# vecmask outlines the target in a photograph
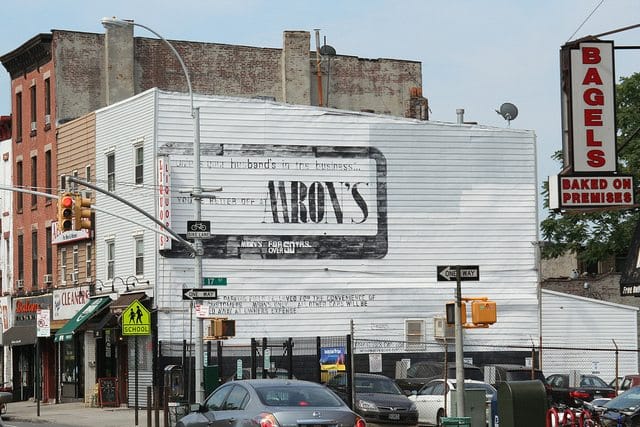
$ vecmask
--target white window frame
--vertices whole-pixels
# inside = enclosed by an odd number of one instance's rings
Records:
[[[61,283],[66,284],[67,272],[67,268],[66,264],[67,260],[67,253],[66,248],[61,248],[60,251],[60,272],[61,276],[60,281]]]
[[[139,234],[134,236],[134,274],[138,277],[144,275],[144,242],[143,235]]]
[[[91,266],[92,268],[92,243],[86,243],[85,248],[85,257],[86,255],[85,264],[85,273],[87,278],[90,278],[92,275]]]
[[[106,280],[113,280],[115,276],[115,239],[109,239],[105,241],[106,246],[105,250],[106,262],[105,261],[106,275],[105,273]]]
[[[107,185],[107,190],[113,192],[115,191],[116,181],[116,166],[115,162],[116,162],[115,150],[112,150],[105,153],[105,165]],[[113,159],[113,168],[114,169],[110,170],[110,159]]]
[[[423,319],[405,319],[405,344],[406,350],[426,350],[426,321]],[[418,331],[416,333],[416,327]]]
[[[135,185],[144,185],[144,138],[140,138],[133,141],[133,151],[132,158],[134,163],[133,168],[133,181]]]

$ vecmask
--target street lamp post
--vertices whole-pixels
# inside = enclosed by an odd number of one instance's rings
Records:
[[[190,77],[184,62],[180,55],[171,43],[155,31],[144,25],[132,21],[124,20],[113,17],[104,17],[101,22],[105,28],[111,27],[135,26],[143,28],[152,33],[165,43],[178,60],[186,78],[189,92],[191,113],[194,123],[194,175],[195,173],[194,185],[191,191],[191,196],[193,201],[195,220],[200,222],[201,218],[201,200],[203,196],[203,191],[201,185],[200,146],[200,124],[199,109],[194,107],[193,92]],[[204,399],[204,391],[203,368],[204,364],[203,341],[203,327],[201,319],[196,318],[195,339],[195,400],[201,403]],[[194,287],[198,288],[202,286],[202,265],[203,247],[201,237],[193,238],[193,254],[195,263],[194,274]]]

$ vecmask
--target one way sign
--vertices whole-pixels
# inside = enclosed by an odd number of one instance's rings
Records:
[[[456,281],[456,266],[437,266],[437,281]],[[479,281],[479,266],[460,266],[460,281]]]
[[[217,289],[188,288],[182,289],[182,300],[213,300],[217,299]]]

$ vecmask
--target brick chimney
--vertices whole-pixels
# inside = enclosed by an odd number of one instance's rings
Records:
[[[311,101],[310,92],[311,85],[310,56],[310,33],[305,31],[285,31],[283,37],[283,45],[281,62],[282,76],[282,97],[284,102],[303,105],[310,105]]]
[[[134,50],[133,25],[128,26],[109,26],[105,31],[105,47],[106,93],[106,106],[128,98],[135,94],[134,79]]]

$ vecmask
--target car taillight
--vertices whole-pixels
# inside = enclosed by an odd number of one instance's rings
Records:
[[[608,391],[604,397],[608,398],[612,398],[616,397],[616,392],[614,391]]]
[[[366,423],[364,419],[358,416],[356,419],[355,426],[353,427],[366,427]]]
[[[255,419],[256,423],[261,427],[279,427],[279,425],[273,414],[269,413],[260,413]]]
[[[590,397],[589,393],[583,391],[577,390],[573,390],[575,391],[570,391],[569,396],[575,399],[579,399],[583,400],[591,398]]]

